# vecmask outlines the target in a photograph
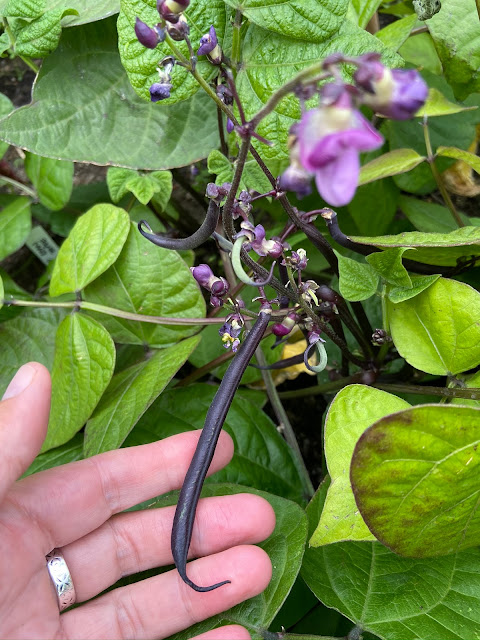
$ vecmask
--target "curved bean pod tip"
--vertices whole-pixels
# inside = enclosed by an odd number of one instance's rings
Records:
[[[241,260],[241,252],[242,246],[246,239],[245,237],[241,236],[234,242],[231,254],[231,258],[232,266],[236,276],[245,284],[257,287],[262,287],[268,285],[272,279],[273,275],[273,271],[276,263],[275,260],[272,264],[268,275],[266,279],[262,281],[256,281],[250,278],[244,269]]]
[[[211,200],[204,221],[197,231],[189,237],[181,239],[170,238],[166,236],[154,234],[150,226],[147,221],[141,220],[138,224],[138,228],[141,234],[152,243],[163,248],[174,250],[189,250],[197,248],[207,240],[215,231],[219,220],[220,208],[218,204]],[[145,226],[148,231],[145,231]]]
[[[319,340],[313,344],[310,344],[304,353],[304,363],[307,369],[315,373],[319,373],[323,371],[327,364],[328,358],[325,347],[322,341]],[[308,361],[312,348],[316,348],[317,353],[319,361],[318,365],[310,365]]]

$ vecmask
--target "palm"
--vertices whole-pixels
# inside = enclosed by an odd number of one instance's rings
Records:
[[[180,486],[197,440],[197,433],[184,434],[149,445],[111,452],[34,475],[12,484],[34,457],[44,437],[49,409],[49,376],[42,366],[35,364],[36,374],[30,386],[19,395],[0,403],[0,468],[0,543],[4,567],[0,580],[0,637],[19,638],[163,638],[226,609],[263,590],[269,582],[271,569],[268,557],[255,546],[234,546],[257,542],[269,535],[274,525],[273,512],[266,502],[252,495],[211,498],[200,503],[191,548],[193,556],[205,556],[189,565],[189,575],[199,584],[210,584],[229,577],[233,583],[212,593],[197,594],[181,581],[176,571],[170,571],[144,581],[115,589],[91,601],[123,576],[172,563],[169,540],[174,508],[121,513],[129,507]],[[55,591],[46,568],[45,555],[55,547],[61,547],[75,584],[77,603],[86,603],[59,615]],[[211,467],[212,472],[226,465],[232,453],[232,441],[224,433]],[[246,629],[233,626],[210,632],[204,638],[248,638]],[[11,451],[18,453],[14,458],[6,456]]]

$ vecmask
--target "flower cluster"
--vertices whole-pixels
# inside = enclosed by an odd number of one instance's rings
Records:
[[[194,278],[198,284],[207,290],[211,293],[210,304],[215,307],[222,306],[223,302],[222,298],[228,294],[229,288],[229,284],[225,278],[215,276],[209,266],[205,264],[201,264],[196,267],[191,267],[190,269]]]
[[[323,62],[327,71],[341,62],[348,62],[358,67],[353,77],[354,86],[338,80],[339,74],[333,74],[336,79],[319,89],[320,106],[304,111],[300,121],[292,126],[290,144],[290,165],[279,179],[279,188],[297,193],[298,197],[304,197],[311,192],[310,183],[313,176],[321,197],[332,206],[342,206],[350,202],[356,191],[360,168],[359,153],[379,148],[383,143],[383,138],[360,112],[358,106],[365,104],[381,115],[401,120],[413,117],[426,100],[429,88],[415,70],[390,70],[380,63],[380,54],[372,53],[353,59],[345,59],[342,55],[331,56]],[[311,87],[307,97],[311,97]]]
[[[182,41],[189,34],[189,26],[183,14],[190,4],[190,0],[157,0],[157,9],[160,21],[152,27],[149,26],[137,17],[135,25],[135,33],[139,42],[147,48],[154,49],[164,41],[167,33],[173,40]],[[172,86],[171,74],[175,61],[173,57],[169,56],[162,61],[157,68],[159,75],[159,80],[150,87],[151,102],[157,102],[169,98]]]

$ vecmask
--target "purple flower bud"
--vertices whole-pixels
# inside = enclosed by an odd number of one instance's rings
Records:
[[[289,334],[297,323],[300,317],[295,313],[291,311],[284,319],[281,324],[277,323],[272,326],[272,332],[278,337],[283,337]]]
[[[186,20],[183,15],[180,15],[178,19],[175,23],[167,24],[167,30],[168,34],[173,40],[178,41],[183,41],[188,34],[189,36],[190,28]]]
[[[206,264],[202,264],[195,267],[190,268],[192,275],[199,285],[210,290],[210,283],[211,279],[215,277],[210,267]]]
[[[218,40],[214,26],[212,25],[209,30],[209,33],[202,36],[200,40],[200,46],[197,52],[197,55],[205,55],[211,53],[215,48],[218,44]]]
[[[229,134],[233,132],[235,127],[235,126],[233,122],[230,118],[227,118],[226,129]]]
[[[206,190],[206,197],[214,200],[220,204],[223,199],[227,196],[231,187],[231,183],[223,183],[220,187],[214,183],[208,183]]]
[[[217,96],[221,99],[224,104],[228,105],[232,105],[234,100],[233,95],[229,87],[223,84],[219,84],[216,89]]]
[[[312,174],[306,171],[299,165],[292,163],[279,178],[279,188],[283,191],[294,191],[299,199],[309,195],[312,191],[310,184],[311,182]]]
[[[179,15],[186,9],[187,9],[190,3],[190,0],[157,0],[157,10],[161,17],[165,20],[171,23],[175,23],[179,20]]]
[[[160,40],[159,33],[155,28],[151,28],[137,17],[135,25],[135,33],[139,42],[144,46],[151,49],[155,49]]]
[[[210,290],[213,296],[221,297],[227,294],[229,290],[229,285],[226,279],[222,277],[220,277],[211,283]]]
[[[168,82],[162,83],[154,83],[149,89],[152,102],[157,102],[169,98],[172,87],[172,84]]]
[[[283,252],[284,249],[283,244],[279,239],[266,240],[264,227],[261,224],[254,227],[252,223],[245,219],[241,224],[241,231],[237,234],[237,238],[243,236],[247,238],[248,242],[245,248],[248,250],[252,249],[260,256],[268,256],[275,259],[279,257]]]

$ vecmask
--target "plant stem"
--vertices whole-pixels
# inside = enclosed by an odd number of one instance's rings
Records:
[[[314,489],[293,429],[278,394],[271,372],[268,370],[261,370],[262,377],[264,382],[269,400],[278,422],[280,432],[284,434],[286,441],[294,452],[295,462],[308,500],[314,495]],[[267,362],[261,347],[258,347],[255,354],[259,365],[263,367],[267,366]]]
[[[39,68],[31,59],[25,56],[19,55],[20,59],[36,74],[38,74],[40,69]]]
[[[460,228],[466,226],[456,209],[446,188],[443,180],[435,164],[435,156],[432,149],[429,131],[427,117],[425,117],[423,123],[425,144],[427,152],[427,161],[430,165],[431,171],[436,183],[445,203],[450,211],[455,221]]]
[[[242,15],[241,11],[237,9],[233,26],[232,41],[231,65],[233,70],[234,74],[236,74],[238,66],[240,59],[241,43],[240,32],[242,20]]]
[[[4,182],[11,185],[17,189],[23,191],[27,195],[36,201],[38,197],[36,192],[32,189],[20,182],[11,178],[7,177],[3,175],[0,175],[0,182]]]
[[[182,325],[193,326],[200,325],[221,324],[225,321],[224,318],[174,318],[143,315],[129,312],[85,301],[55,302],[28,301],[11,299],[13,300],[2,300],[5,306],[35,307],[50,308],[82,309],[96,312],[128,320],[164,325]]]
[[[241,179],[250,146],[251,137],[247,134],[243,141],[235,164],[236,164],[235,172],[230,190],[223,208],[222,215],[223,226],[227,237],[230,241],[233,241],[235,234],[232,212],[234,203]]]

